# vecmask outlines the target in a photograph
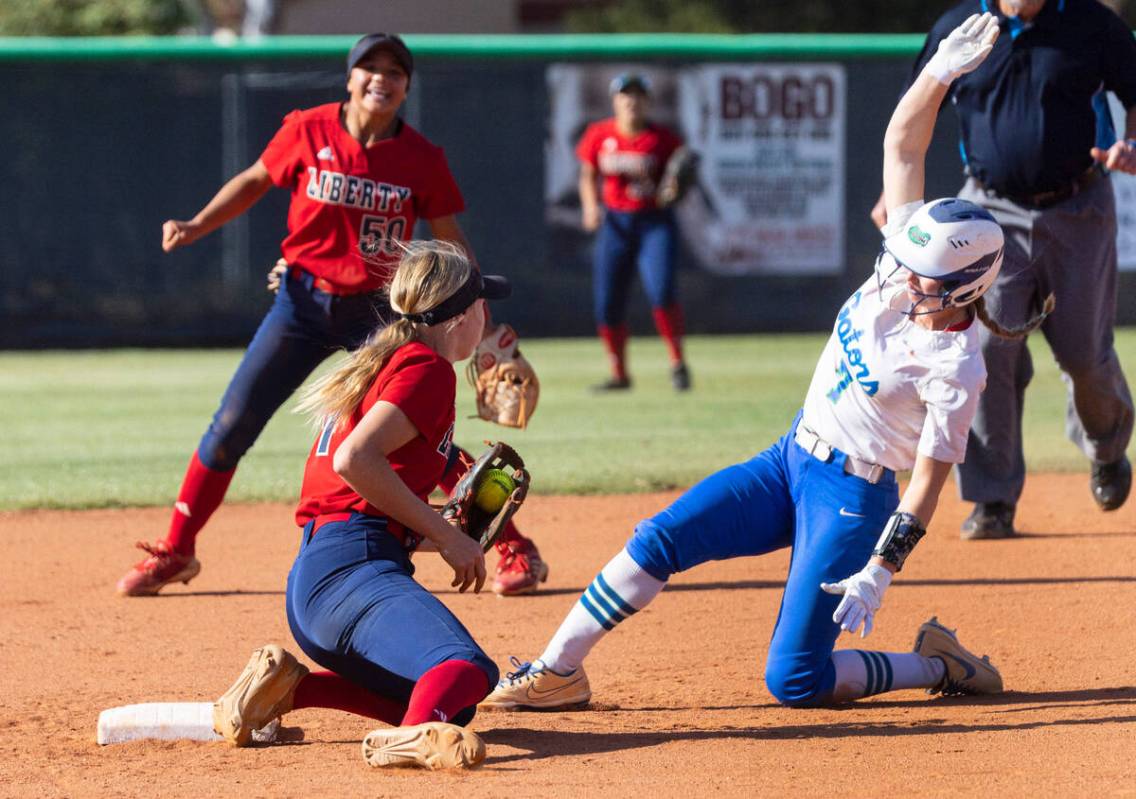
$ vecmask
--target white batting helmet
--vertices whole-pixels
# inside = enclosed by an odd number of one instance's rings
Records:
[[[899,264],[917,275],[942,281],[942,291],[937,295],[943,308],[965,306],[982,296],[994,282],[1003,262],[1004,238],[1002,229],[987,210],[971,202],[955,198],[944,198],[926,203],[913,214],[901,231],[885,239],[884,248]]]

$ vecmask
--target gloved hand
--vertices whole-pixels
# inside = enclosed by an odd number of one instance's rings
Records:
[[[976,69],[985,59],[990,52],[999,34],[998,18],[989,12],[981,15],[972,15],[940,42],[937,50],[924,67],[924,71],[936,78],[940,83],[947,85],[960,76]]]
[[[536,407],[539,397],[540,385],[533,367],[519,351],[517,333],[508,324],[499,324],[486,333],[468,364],[467,377],[474,390],[478,415],[483,419],[508,427],[525,428]]]
[[[500,442],[494,443],[486,441],[489,447],[469,468],[453,488],[451,497],[441,510],[442,517],[463,530],[469,537],[479,542],[483,551],[488,551],[503,531],[508,522],[523,503],[530,485],[530,478],[519,455],[509,446]],[[512,480],[513,487],[498,510],[491,511],[480,506],[476,500],[483,480],[487,478],[491,471],[504,472],[506,477]]]
[[[880,609],[884,592],[890,584],[893,574],[887,569],[874,563],[869,563],[860,571],[836,583],[820,583],[821,589],[827,593],[843,596],[833,615],[833,620],[845,631],[854,633],[863,621],[863,629],[860,637],[865,638],[872,631],[874,614]]]

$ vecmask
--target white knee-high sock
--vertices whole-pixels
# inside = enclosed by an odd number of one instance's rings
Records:
[[[604,635],[625,619],[650,603],[666,584],[647,573],[623,549],[602,569],[569,612],[539,659],[547,667],[556,673],[567,674],[579,667],[592,648]]]
[[[924,687],[929,688],[938,684],[945,676],[945,667],[940,659],[928,658],[913,652],[905,653],[892,653],[856,650],[841,650],[832,653],[832,661],[836,671],[836,680],[833,692],[833,702],[844,702],[893,690]]]

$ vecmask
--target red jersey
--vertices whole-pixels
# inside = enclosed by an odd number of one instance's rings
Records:
[[[622,212],[632,212],[655,209],[658,184],[670,155],[683,144],[682,139],[665,128],[649,124],[644,130],[628,138],[617,131],[614,117],[588,125],[577,147],[577,155],[580,161],[591,165],[603,177],[602,200],[607,209]]]
[[[418,217],[429,220],[463,211],[464,202],[442,151],[402,121],[396,136],[364,147],[340,125],[340,102],[290,113],[260,157],[275,185],[290,189],[292,197],[288,215],[288,234],[281,247],[284,260],[328,281],[344,293],[372,291],[388,283],[401,254],[395,242],[411,238]]]
[[[393,404],[405,413],[420,433],[416,438],[388,455],[392,468],[414,494],[425,502],[443,474],[452,444],[455,415],[456,378],[452,364],[422,343],[412,342],[397,349],[380,371],[359,406],[341,427],[335,430],[332,423],[325,424],[313,445],[306,464],[299,505],[295,517],[298,525],[303,526],[318,515],[355,511],[377,516],[387,516],[382,509],[369,503],[336,474],[332,466],[334,453],[340,444],[356,427],[365,414],[380,400]]]

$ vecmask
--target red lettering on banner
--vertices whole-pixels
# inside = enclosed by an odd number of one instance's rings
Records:
[[[808,76],[793,74],[776,77],[760,74],[750,76],[722,75],[719,81],[719,103],[721,120],[734,120],[748,118],[759,120],[778,118],[791,121],[814,120],[828,120],[835,115],[835,87],[829,75]]]

